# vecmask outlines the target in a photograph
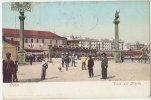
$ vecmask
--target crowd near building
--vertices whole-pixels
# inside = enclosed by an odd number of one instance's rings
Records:
[[[106,52],[107,54],[107,56],[112,56],[113,58],[113,53],[115,49],[115,40],[113,39],[95,39],[84,37],[71,35],[67,37],[63,37],[56,34],[52,32],[45,31],[29,30],[24,30],[24,46],[27,54],[29,52],[35,54],[43,53],[48,54],[50,53],[50,56],[53,57],[58,57],[63,53],[73,54],[73,53],[79,56],[83,54],[87,55],[88,56],[90,54],[94,56],[97,56],[98,52],[101,53]],[[6,42],[12,44],[10,45],[15,46],[14,50],[16,50],[15,53],[17,53],[20,38],[19,37],[19,30],[17,29],[13,29],[3,28],[2,33],[3,31],[3,40],[5,43],[5,44],[2,45],[6,45],[6,44]],[[143,44],[138,42],[134,43],[124,43],[124,41],[120,40],[119,41],[119,49],[123,52],[121,53],[127,55],[131,54],[130,51],[137,51],[136,53],[140,55],[142,54],[141,50],[145,48],[148,48],[149,50],[149,45],[147,44]],[[9,47],[5,46],[3,46],[3,50],[7,48]]]

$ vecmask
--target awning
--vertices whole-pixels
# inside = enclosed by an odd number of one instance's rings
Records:
[[[45,50],[33,49],[25,49],[26,52],[42,52],[47,51],[49,50]]]

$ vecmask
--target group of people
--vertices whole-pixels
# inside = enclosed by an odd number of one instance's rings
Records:
[[[71,61],[71,66],[72,66],[76,67],[76,63],[77,57],[75,54],[72,54],[72,55],[70,58],[68,54],[66,54],[62,53],[61,58],[62,66],[63,68],[65,64],[66,70],[67,72],[68,70],[69,64]],[[105,53],[102,53],[101,56],[100,60],[101,59],[102,76],[102,79],[107,79],[107,72],[108,64],[108,60]],[[88,63],[87,64],[89,75],[89,77],[94,77],[93,68],[94,64],[94,60],[90,54],[89,56]],[[81,57],[81,59],[80,57],[82,64],[82,70],[87,70],[86,66],[87,58],[83,53]]]
[[[76,67],[76,63],[77,57],[74,53],[70,58],[68,54],[66,54],[62,53],[61,58],[62,67],[64,67],[65,64],[66,70],[67,72],[68,70],[69,64],[71,61],[71,66],[72,66]]]
[[[3,60],[3,82],[6,83],[14,82],[18,82],[17,73],[18,69],[18,65],[16,60],[14,64],[14,61],[10,59],[11,55],[12,54],[8,52],[7,54],[6,52],[6,60]]]
[[[11,53],[7,52],[9,53],[6,53],[6,58],[7,59],[3,60],[3,82],[6,83],[14,82],[18,82],[17,74],[18,68],[18,61],[15,61],[15,62],[9,58],[11,58]],[[45,80],[46,72],[47,67],[48,69],[48,58],[46,57],[47,58],[43,58],[42,63],[42,69],[41,76],[41,80]],[[32,65],[32,62],[29,63]]]
[[[14,82],[18,82],[17,73],[18,69],[18,65],[16,60],[14,64],[14,61],[10,59],[11,57],[11,53],[7,52],[9,53],[6,53],[6,60],[3,60],[3,82],[5,83]],[[82,70],[87,70],[86,66],[87,65],[90,79],[92,77],[94,77],[93,69],[94,65],[94,61],[91,55],[89,55],[89,58],[87,64],[86,64],[87,58],[83,53],[81,57],[81,59],[80,57],[82,64]],[[71,54],[73,55],[69,57],[69,55],[67,54],[63,54],[62,52],[61,59],[62,67],[66,66],[65,67],[67,72],[68,70],[69,64],[71,61],[71,66],[77,67],[76,66],[76,60],[78,59],[76,55],[75,54]],[[101,62],[102,60],[101,64],[102,72],[102,79],[107,79],[107,72],[108,64],[108,60],[105,53],[103,53],[101,57]],[[48,58],[46,57],[42,59],[42,65],[41,80],[45,80],[46,75],[46,71],[48,67]],[[30,64],[32,64],[31,62]]]
[[[40,55],[30,54],[26,54],[25,56],[25,60],[26,62],[30,62],[30,64],[31,66],[33,62],[42,62],[42,60],[43,60],[45,55]]]
[[[105,53],[102,53],[101,55],[101,59],[100,57],[101,61],[102,74],[102,78],[100,79],[107,79],[107,72],[108,64],[108,60]],[[94,61],[91,55],[89,55],[89,58],[87,66],[88,66],[89,77],[92,78],[90,77],[94,77],[93,69],[94,65]],[[83,66],[85,66],[86,59],[84,55],[81,57],[82,63],[82,69],[83,71]],[[85,69],[86,71],[86,67],[84,67]]]

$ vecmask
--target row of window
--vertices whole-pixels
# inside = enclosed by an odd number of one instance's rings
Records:
[[[78,43],[85,44],[108,44],[109,45],[114,44],[114,42],[80,42]],[[123,42],[119,42],[119,44],[123,44]]]
[[[106,44],[108,43],[100,44],[91,44],[81,43],[81,45],[115,45],[113,44]],[[118,45],[122,45],[124,44],[120,44]]]
[[[35,43],[33,42],[38,43],[45,43],[45,41],[48,41],[48,40],[42,39],[35,39],[37,40],[30,38],[32,39],[28,38],[25,38],[24,42],[27,43]],[[62,40],[62,43],[60,44],[66,45],[67,43],[67,41],[66,40]],[[8,38],[12,40],[12,41],[17,39],[14,39],[16,38],[11,37]],[[58,44],[58,40],[55,40],[55,44]],[[50,44],[52,44],[52,40],[49,40],[49,41]]]
[[[27,39],[26,37],[25,42],[25,43],[33,43],[33,39]],[[39,39],[36,39],[36,43],[40,43]],[[45,43],[45,39],[42,39],[41,42],[44,43]],[[49,43],[52,44],[52,40],[51,39]],[[58,41],[58,40],[55,41],[57,45]],[[29,42],[29,41],[30,41],[31,42]]]
[[[82,44],[82,46],[93,46],[96,47],[94,46],[104,47],[102,46],[107,47],[113,47],[115,45],[86,45]],[[123,45],[118,45],[121,46]]]

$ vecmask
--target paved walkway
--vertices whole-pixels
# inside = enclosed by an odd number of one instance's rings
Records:
[[[61,66],[60,59],[53,59],[53,63],[49,63],[49,66],[47,70],[46,80],[41,81],[40,79],[41,75],[41,63],[39,62],[34,62],[32,66],[31,65],[27,65],[19,66],[18,71],[18,78],[20,82],[55,82],[74,81],[105,81],[107,80],[100,79],[101,77],[101,62],[99,61],[95,61],[94,70],[94,76],[93,78],[89,78],[88,74],[88,70],[82,70],[81,67],[81,61],[78,60],[77,63],[77,67],[71,67],[70,66],[68,71],[65,71],[65,67],[61,73],[58,69],[59,66]],[[108,73],[108,77],[107,81],[133,81],[145,80],[149,80],[150,78],[150,66],[149,64],[139,63],[114,63],[113,61],[109,61]],[[69,65],[71,66],[71,64]]]

